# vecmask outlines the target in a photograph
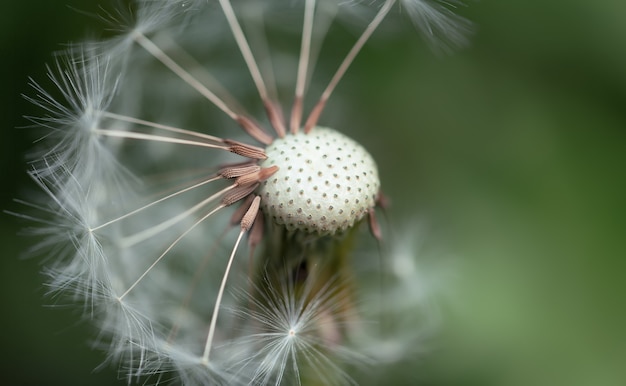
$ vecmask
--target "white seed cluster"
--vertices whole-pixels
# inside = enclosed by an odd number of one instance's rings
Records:
[[[377,168],[372,156],[360,145],[353,140],[330,128],[315,127],[309,134],[301,133],[277,139],[265,149],[268,158],[261,163],[261,167],[279,166],[279,170],[260,186],[259,193],[262,198],[261,206],[264,212],[278,224],[283,225],[290,231],[298,230],[321,235],[332,235],[350,228],[367,213],[370,208],[374,207],[380,184]]]

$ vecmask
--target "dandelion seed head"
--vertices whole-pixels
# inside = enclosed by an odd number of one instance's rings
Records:
[[[85,313],[100,329],[96,341],[119,366],[129,383],[174,381],[186,384],[307,384],[356,384],[344,366],[367,363],[378,354],[402,358],[417,320],[396,314],[422,305],[421,272],[413,262],[414,250],[394,255],[389,273],[395,287],[378,294],[385,307],[360,307],[360,278],[351,256],[359,240],[359,225],[369,219],[371,233],[380,241],[380,228],[374,216],[380,201],[381,180],[374,157],[356,141],[323,125],[325,106],[344,102],[330,97],[363,46],[398,2],[427,33],[443,33],[458,42],[455,19],[435,2],[416,0],[360,2],[359,9],[330,0],[260,2],[137,0],[127,9],[103,14],[119,34],[103,40],[74,46],[49,75],[60,99],[33,82],[37,97],[29,99],[44,110],[43,117],[30,118],[37,126],[49,129],[32,164],[31,176],[45,194],[44,204],[30,206],[45,213],[35,234],[44,238],[33,250],[46,252],[52,261],[47,268],[51,292],[67,294],[84,305]],[[368,22],[350,48],[342,55],[333,76],[314,69],[318,59],[329,55],[322,43],[336,20],[355,19],[357,14]],[[377,319],[387,313],[397,318],[405,339],[390,335],[380,340],[362,319]],[[359,265],[380,268],[359,255]]]

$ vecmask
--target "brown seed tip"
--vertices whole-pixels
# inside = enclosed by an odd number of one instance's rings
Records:
[[[259,182],[261,182],[265,180],[274,174],[280,169],[277,165],[274,165],[266,168],[262,168],[259,172]]]
[[[267,115],[271,123],[279,137],[282,138],[286,135],[286,130],[283,122],[284,118],[281,110],[279,106],[271,101],[267,100],[264,103]]]
[[[382,241],[382,234],[381,230],[380,225],[376,219],[375,215],[375,211],[374,208],[370,208],[368,212],[370,230],[372,234],[378,241]]]
[[[234,226],[240,223],[247,210],[251,204],[253,200],[253,196],[252,195],[248,195],[245,200],[240,205],[233,213],[231,216],[230,221],[230,226]]]
[[[300,128],[300,124],[302,119],[303,105],[302,97],[298,96],[295,100],[293,105],[290,123],[290,129],[292,134],[296,134]]]
[[[251,194],[258,186],[260,184],[256,183],[251,185],[241,186],[236,186],[225,195],[222,199],[222,205],[229,206]]]
[[[273,138],[263,130],[260,126],[250,119],[244,116],[239,116],[235,119],[243,129],[252,137],[258,141],[266,145],[270,145],[273,141]]]
[[[258,170],[254,170],[247,174],[238,177],[235,182],[239,186],[245,186],[254,183],[262,182],[268,178],[272,175],[278,170],[278,166],[274,165],[267,168],[259,168]]]
[[[228,139],[224,141],[229,146],[228,150],[231,152],[247,158],[261,160],[268,159],[264,149],[257,147],[249,145],[236,141]]]
[[[246,164],[248,165],[236,166],[228,166],[221,169],[218,173],[221,177],[229,179],[239,177],[251,173],[257,172],[261,169],[258,165],[254,164]]]
[[[260,196],[256,196],[253,201],[248,210],[244,216],[241,222],[241,226],[242,230],[247,231],[251,228],[253,224],[257,214],[259,210],[260,202]]]
[[[321,99],[314,107],[306,121],[305,126],[305,133],[308,134],[316,125],[326,104],[326,101]]]

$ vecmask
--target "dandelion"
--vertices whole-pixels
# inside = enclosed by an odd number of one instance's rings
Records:
[[[394,312],[382,307],[376,314],[350,257],[365,222],[376,240],[383,238],[375,210],[383,202],[377,164],[365,148],[337,130],[319,125],[336,88],[363,46],[398,4],[432,43],[443,48],[464,44],[468,23],[451,11],[457,3],[417,0],[387,0],[372,4],[314,0],[295,2],[166,1],[148,0],[134,2],[130,12],[109,12],[103,17],[119,31],[110,39],[72,47],[49,73],[60,100],[33,81],[35,95],[28,98],[47,113],[30,119],[48,132],[38,142],[30,173],[46,196],[42,204],[30,205],[41,212],[34,232],[43,238],[33,250],[50,254],[48,270],[50,292],[65,294],[84,304],[85,315],[101,328],[98,343],[132,383],[137,377],[153,383],[173,381],[188,384],[356,384],[352,371],[382,360],[375,352],[393,339],[405,343],[396,346],[395,359],[409,353],[407,335],[395,338],[380,334],[363,316]],[[314,69],[325,36],[334,20],[355,20],[368,19],[352,45],[340,58],[327,80]],[[391,273],[400,284],[406,284],[406,272]]]

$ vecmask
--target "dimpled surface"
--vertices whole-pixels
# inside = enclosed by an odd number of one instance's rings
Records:
[[[369,209],[374,207],[380,184],[376,164],[368,152],[360,145],[353,140],[332,129],[320,127],[315,127],[310,133],[306,134],[302,132],[277,139],[265,149],[268,158],[261,163],[262,168],[277,165],[280,169],[259,187],[262,211],[278,224],[283,225],[290,231],[298,230],[321,235],[332,235],[347,229],[366,215]]]

